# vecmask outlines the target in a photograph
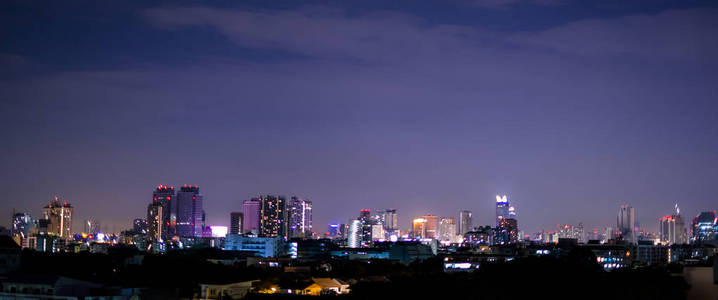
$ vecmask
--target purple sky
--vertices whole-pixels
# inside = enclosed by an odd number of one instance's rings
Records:
[[[12,208],[37,216],[56,193],[76,207],[75,230],[81,230],[81,220],[92,217],[117,230],[129,227],[132,219],[144,216],[155,185],[200,185],[209,224],[228,225],[230,211],[241,210],[241,201],[259,194],[297,195],[314,201],[314,230],[324,232],[328,222],[344,223],[363,209],[397,208],[402,229],[406,229],[410,218],[426,213],[457,217],[459,209],[473,210],[476,225],[493,224],[495,193],[506,194],[517,209],[520,229],[530,233],[562,223],[583,223],[590,228],[614,225],[619,204],[634,205],[638,223],[655,232],[658,217],[671,212],[675,202],[688,218],[718,205],[718,11],[710,1],[657,1],[647,6],[636,1],[572,1],[484,0],[476,1],[370,1],[355,4],[331,2],[249,1],[233,7],[229,2],[175,2],[153,6],[125,3],[100,6],[93,2],[64,5],[13,0],[0,5],[0,184],[4,193],[0,213],[9,222]]]

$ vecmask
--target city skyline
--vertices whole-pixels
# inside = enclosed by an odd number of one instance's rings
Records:
[[[329,223],[345,223],[361,209],[397,209],[400,227],[405,228],[412,218],[427,214],[458,219],[460,210],[472,211],[473,226],[495,225],[494,195],[507,195],[518,212],[519,228],[528,234],[563,224],[582,224],[588,229],[614,225],[619,205],[629,204],[636,209],[635,222],[651,231],[658,232],[658,219],[679,202],[687,223],[698,213],[715,209],[718,172],[718,103],[714,100],[718,90],[718,2],[704,1],[650,3],[613,0],[587,4],[568,1],[469,1],[437,3],[406,1],[365,1],[354,3],[277,1],[257,3],[174,5],[125,1],[121,3],[41,3],[8,0],[0,5],[0,129],[1,184],[5,195],[0,211],[9,221],[13,209],[40,217],[40,208],[57,195],[73,204],[73,229],[82,229],[84,220],[95,220],[108,229],[131,228],[133,219],[146,217],[150,191],[159,184],[191,184],[201,186],[206,223],[229,225],[228,211],[242,211],[242,201],[261,195],[296,196],[312,200],[314,231],[323,231]]]

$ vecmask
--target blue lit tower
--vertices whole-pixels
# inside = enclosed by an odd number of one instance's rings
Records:
[[[171,208],[176,217],[176,234],[180,237],[201,237],[203,232],[203,196],[200,194],[198,185],[193,186],[185,184],[177,194],[176,206]]]
[[[496,196],[496,226],[498,227],[502,219],[506,219],[510,217],[509,214],[509,203],[506,195],[501,196],[497,195]]]
[[[718,219],[716,219],[716,215],[715,211],[709,211],[707,212],[702,212],[693,219],[692,224],[692,239],[694,243],[699,244],[707,243],[716,242],[716,230],[718,230]]]

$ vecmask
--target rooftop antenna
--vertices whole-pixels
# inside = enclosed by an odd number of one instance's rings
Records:
[[[680,210],[678,204],[676,203],[674,207],[675,211],[676,211],[676,215],[680,215]]]

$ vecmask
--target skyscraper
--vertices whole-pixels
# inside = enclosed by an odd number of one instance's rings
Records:
[[[312,236],[312,203],[310,201],[296,197],[292,197],[288,204],[289,232],[289,238],[307,238]]]
[[[472,230],[473,225],[472,220],[472,212],[467,210],[461,210],[459,216],[459,232],[462,236],[468,232]]]
[[[27,213],[14,213],[12,223],[12,229],[11,234],[13,239],[21,246],[25,247],[24,243],[30,236],[30,232],[34,224],[32,217]]]
[[[438,217],[435,215],[429,214],[427,214],[421,217],[421,218],[425,219],[425,234],[424,238],[433,239],[438,239]]]
[[[243,222],[243,226],[244,234],[248,232],[255,235],[259,235],[260,221],[260,210],[261,202],[260,198],[251,198],[251,199],[243,201],[242,209],[244,218]]]
[[[202,237],[203,229],[203,196],[200,194],[198,185],[193,186],[185,184],[177,194],[176,201],[176,205],[172,205],[171,209],[176,217],[176,234],[180,237]]]
[[[443,242],[456,242],[456,238],[457,234],[455,221],[453,217],[444,217],[440,219],[439,224],[438,235],[438,239]]]
[[[623,237],[624,241],[632,243],[636,243],[635,226],[635,212],[634,208],[628,205],[621,205],[617,218],[617,229]]]
[[[280,196],[265,195],[260,197],[260,222],[259,235],[263,237],[281,237],[286,238],[287,234],[287,218],[286,201],[284,197]]]
[[[713,243],[717,242],[716,233],[718,229],[718,219],[716,219],[716,215],[715,211],[709,211],[707,212],[702,212],[693,219],[692,224],[692,239],[694,243],[698,244]]]
[[[394,234],[398,232],[399,228],[397,210],[395,209],[387,209],[382,212],[381,211],[384,230],[385,232],[389,234]]]
[[[412,225],[411,236],[414,238],[418,239],[422,239],[426,237],[426,219],[419,217],[421,218],[414,218],[412,221]]]
[[[230,224],[229,233],[232,234],[240,234],[244,233],[243,230],[243,213],[239,212],[234,212],[230,213]]]
[[[349,227],[347,237],[347,246],[351,248],[360,248],[362,244],[362,225],[360,220],[349,220]]]
[[[504,219],[509,218],[509,203],[506,195],[501,196],[497,195],[496,196],[496,226],[498,226],[501,220]]]
[[[148,227],[147,234],[146,238],[147,238],[148,243],[158,242],[163,240],[162,235],[163,232],[166,232],[164,228],[165,224],[163,220],[164,218],[164,210],[162,204],[158,201],[149,204],[147,211],[147,218],[146,222]]]
[[[367,247],[372,241],[372,228],[373,222],[371,219],[371,213],[369,209],[361,209],[360,214],[358,219],[361,224],[361,239],[362,247]]]
[[[95,234],[96,233],[101,232],[101,226],[100,222],[94,219],[87,219],[89,220],[85,220],[84,227],[84,231],[82,232]]]
[[[160,220],[163,224],[160,226],[161,230],[159,234],[162,240],[170,240],[176,233],[176,215],[174,212],[175,208],[173,206],[176,202],[174,187],[160,184],[153,192],[153,199],[152,203],[157,203],[162,206],[162,219]],[[148,224],[152,223],[149,218],[147,220]]]
[[[518,230],[517,223],[516,219],[506,218],[502,218],[499,223],[495,231],[494,243],[499,245],[510,244],[518,242]]]
[[[54,200],[48,205],[43,208],[43,219],[49,220],[48,229],[48,234],[56,236],[62,239],[67,240],[72,238],[72,228],[73,206],[66,202],[60,202],[59,198],[55,196]]]

